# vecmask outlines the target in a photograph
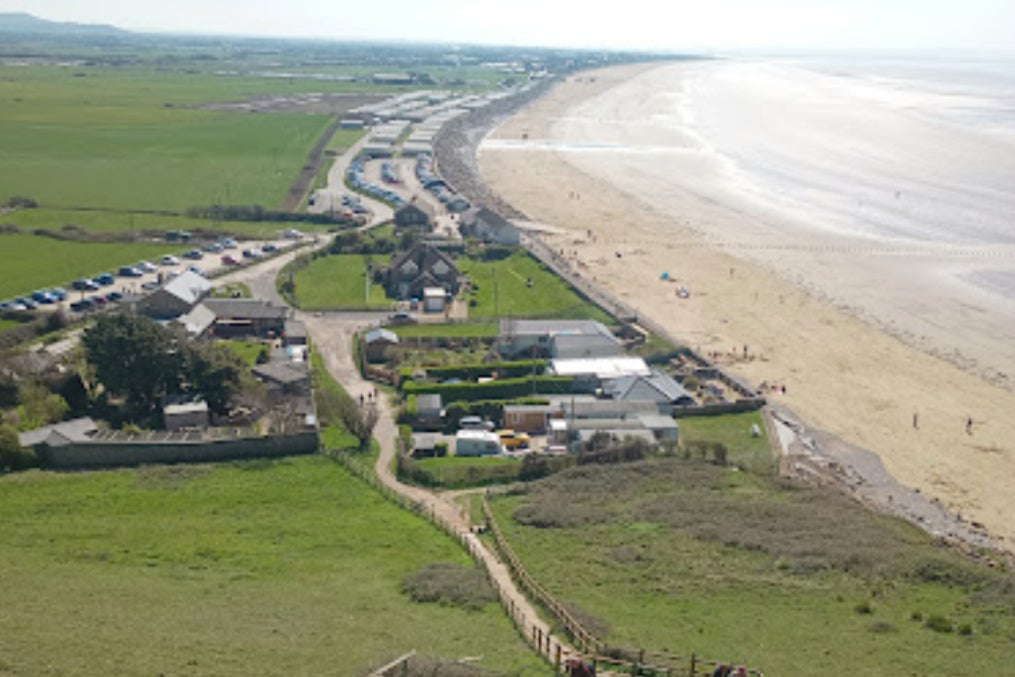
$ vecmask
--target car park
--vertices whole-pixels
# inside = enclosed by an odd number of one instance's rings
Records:
[[[204,251],[209,253],[213,253],[217,254],[223,252],[224,248],[223,244],[216,242],[217,243],[212,243],[204,247]]]
[[[221,261],[223,265],[231,266],[235,266],[240,265],[241,261],[236,258],[232,255],[228,254],[221,257]]]
[[[53,304],[56,300],[48,291],[38,290],[31,295],[31,299],[37,303],[43,305]]]
[[[161,257],[159,263],[163,266],[167,266],[178,265],[180,262],[178,258],[174,256],[170,255],[165,255]]]
[[[243,250],[242,255],[246,258],[259,258],[263,255],[260,249],[256,248],[251,248]]]
[[[96,294],[89,297],[92,302],[98,306],[102,306],[106,304],[107,300],[105,295],[100,294]]]
[[[139,277],[143,276],[143,272],[138,268],[134,266],[121,266],[118,271],[118,275],[121,277]]]
[[[196,249],[191,249],[184,253],[182,257],[192,260],[199,260],[203,258],[203,254],[200,250]]]
[[[35,310],[38,306],[37,302],[29,298],[25,297],[19,297],[14,300],[14,302],[24,307],[22,308],[28,310]]]
[[[157,268],[155,265],[148,261],[141,261],[135,266],[140,270],[145,273],[151,273],[156,272]]]
[[[50,294],[56,301],[64,301],[67,297],[67,292],[64,288],[60,287],[56,287],[48,291]]]
[[[220,241],[224,249],[236,249],[238,246],[237,242],[232,238],[224,238]]]
[[[272,253],[278,251],[278,246],[273,243],[268,242],[263,245],[262,250],[265,253]]]
[[[106,296],[106,300],[109,302],[117,302],[123,299],[123,293],[116,291],[111,291]]]
[[[96,283],[101,286],[109,286],[115,283],[115,279],[113,275],[109,273],[105,273],[97,276],[92,280]]]

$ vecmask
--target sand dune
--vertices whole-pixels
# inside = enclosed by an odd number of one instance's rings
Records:
[[[848,222],[814,223],[818,210],[796,197],[793,205],[779,204],[783,198],[700,132],[702,108],[688,107],[683,88],[694,85],[695,65],[625,66],[570,80],[501,126],[481,149],[479,162],[484,178],[499,193],[533,219],[564,231],[548,240],[574,257],[586,273],[702,351],[722,353],[733,370],[751,381],[786,385],[786,395],[775,395],[813,424],[878,453],[888,469],[903,483],[940,498],[948,506],[984,524],[1010,548],[1015,544],[1015,500],[1008,489],[1015,473],[1015,392],[984,380],[1006,383],[1005,373],[1015,373],[1015,309],[1010,298],[986,289],[983,276],[1000,275],[1002,287],[1015,266],[1015,248],[996,233],[972,229],[955,241],[930,235],[862,232]],[[690,300],[677,299],[674,284],[659,279],[662,271],[692,291]],[[973,435],[965,433],[966,416],[974,417]],[[747,345],[749,360],[734,358]]]

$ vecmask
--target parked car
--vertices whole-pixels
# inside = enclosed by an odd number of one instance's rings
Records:
[[[36,309],[38,306],[37,302],[29,298],[25,297],[19,297],[14,300],[16,304],[23,306],[23,309],[32,310]]]
[[[508,450],[519,449],[528,449],[531,440],[528,434],[508,429],[498,431],[497,434],[500,439],[503,446]]]
[[[224,248],[223,244],[217,242],[208,245],[204,247],[204,251],[209,253],[213,253],[217,254],[223,252]]]
[[[195,265],[190,265],[192,266],[188,266],[187,270],[203,277],[204,273],[200,267]]]
[[[95,291],[100,287],[93,280],[87,279],[77,279],[72,284],[72,289],[80,291]]]
[[[53,304],[56,300],[48,291],[42,290],[37,290],[31,295],[31,299],[37,303],[43,305]]]
[[[97,294],[87,298],[91,301],[98,306],[103,306],[107,303],[107,297],[101,294]]]
[[[113,291],[106,294],[106,300],[109,302],[117,302],[123,299],[123,294],[117,291]]]
[[[96,283],[101,286],[109,286],[115,283],[115,279],[113,275],[109,273],[105,273],[97,276],[92,280]]]
[[[224,249],[236,249],[238,246],[237,242],[232,238],[223,238],[220,242]]]
[[[157,267],[149,261],[142,260],[135,266],[144,273],[152,273],[157,271]]]
[[[64,288],[60,287],[56,287],[48,291],[51,296],[58,301],[64,301],[67,297],[67,292]]]
[[[160,283],[155,280],[151,280],[146,282],[142,283],[141,288],[146,291],[152,291],[156,290],[160,287]]]
[[[167,266],[178,265],[180,262],[178,258],[174,256],[170,255],[165,255],[161,257],[159,263],[163,266]]]
[[[283,234],[285,238],[297,240],[303,238],[303,233],[295,229],[287,229]]]
[[[121,266],[118,271],[118,275],[121,277],[140,277],[144,274],[140,269],[134,266]]]
[[[278,246],[273,243],[268,242],[263,245],[262,250],[265,253],[272,253],[278,251]]]
[[[0,312],[15,310],[16,303],[13,301],[4,301],[0,303]]]
[[[395,325],[408,324],[412,324],[417,322],[416,317],[405,311],[397,311],[388,316],[389,324]]]
[[[182,257],[193,260],[201,260],[203,257],[203,253],[198,249],[191,249],[184,253]]]
[[[75,312],[85,312],[95,307],[95,303],[90,299],[86,298],[70,303],[70,309]]]
[[[235,266],[240,265],[241,262],[237,258],[229,254],[227,254],[221,257],[221,261],[223,265],[231,266]]]
[[[263,255],[260,249],[254,248],[251,248],[243,250],[242,255],[246,258],[259,258]]]

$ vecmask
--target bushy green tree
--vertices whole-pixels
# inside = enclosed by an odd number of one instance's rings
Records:
[[[0,429],[0,471],[21,469],[35,464],[35,457],[33,451],[24,448],[20,445],[17,431],[10,424],[1,424]]]

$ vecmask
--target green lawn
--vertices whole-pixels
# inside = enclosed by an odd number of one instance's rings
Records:
[[[180,244],[168,243],[157,244],[145,243],[88,243],[65,241],[32,235],[16,234],[12,235],[0,235],[0,298],[6,298],[30,293],[38,288],[67,285],[74,279],[93,276],[103,272],[114,272],[121,265],[131,264],[143,259],[153,259],[167,253],[178,253],[184,249]]]
[[[1012,577],[972,563],[934,545],[929,537],[907,524],[872,514],[835,492],[787,487],[775,479],[698,463],[667,459],[620,466],[579,466],[532,485],[528,495],[495,499],[494,512],[512,547],[533,576],[613,646],[639,648],[745,663],[773,675],[806,675],[816,670],[825,676],[991,674],[1010,657],[1015,607]],[[937,633],[925,625],[931,616],[940,616],[954,631]]]
[[[570,286],[522,250],[505,259],[497,261],[483,261],[461,258],[456,262],[461,272],[469,277],[476,290],[475,297],[476,305],[469,308],[470,317],[509,317],[588,318],[606,322],[612,321],[604,312],[579,297]],[[527,286],[526,281],[531,279],[532,287]]]
[[[521,467],[521,461],[515,458],[497,457],[475,458],[450,456],[452,457],[430,458],[421,459],[414,461],[418,467],[429,474],[435,485],[451,487],[474,486],[487,483],[493,480],[510,481],[517,479],[517,474]]]
[[[257,363],[258,357],[266,347],[264,343],[253,341],[231,340],[225,340],[220,342],[226,346],[250,368],[254,367]]]
[[[726,446],[728,453],[728,462],[744,466],[755,472],[772,472],[774,461],[760,412],[751,412],[718,416],[707,416],[685,417],[678,419],[681,440],[685,444],[696,441],[719,442]],[[755,424],[761,432],[761,437],[751,437],[751,429]]]
[[[365,276],[367,257],[360,255],[332,255],[316,259],[307,266],[297,271],[294,277],[297,300],[301,309],[308,310],[337,309],[387,309],[391,307],[391,301],[387,299],[382,286],[371,283],[369,289],[369,297],[366,296],[366,280]],[[379,265],[378,257],[373,257],[373,265]]]
[[[315,455],[274,462],[256,461],[218,466],[174,466],[69,474],[34,472],[0,477],[0,598],[4,603],[0,621],[0,673],[9,674],[138,675],[357,675],[410,650],[452,659],[480,656],[480,665],[506,674],[545,675],[548,670],[530,653],[497,604],[489,603],[478,613],[436,604],[415,604],[401,590],[402,580],[432,562],[471,564],[463,549],[425,521],[391,504],[331,460]]]

